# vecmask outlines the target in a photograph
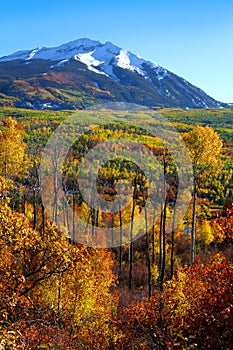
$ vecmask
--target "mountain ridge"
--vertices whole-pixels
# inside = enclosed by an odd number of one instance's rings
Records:
[[[17,107],[23,107],[35,109],[74,109],[85,108],[97,103],[114,102],[125,102],[141,104],[151,107],[211,108],[219,108],[228,106],[213,99],[200,89],[191,84],[184,79],[155,63],[148,61],[137,55],[108,42],[104,43],[86,38],[82,38],[52,48],[40,47],[30,50],[19,51],[0,58],[0,105],[11,105]]]

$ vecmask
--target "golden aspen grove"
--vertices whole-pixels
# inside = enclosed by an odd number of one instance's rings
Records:
[[[76,139],[62,163],[62,186],[65,197],[65,205],[63,211],[56,190],[57,182],[56,173],[60,157],[57,148],[52,163],[46,164],[48,192],[43,197],[39,178],[41,155],[52,133],[69,117],[70,111],[42,111],[1,107],[0,112],[0,350],[74,349],[81,350],[179,350],[233,349],[233,123],[233,109],[160,109],[159,113],[176,128],[187,149],[192,167],[191,197],[184,216],[175,224],[181,208],[177,207],[179,182],[178,166],[172,158],[172,153],[161,139],[133,124],[133,118],[143,121],[146,117],[145,111],[110,111],[106,109],[98,112],[84,111],[95,127]],[[96,190],[101,197],[110,203],[117,202],[118,209],[113,212],[89,205],[82,195],[78,184],[79,167],[88,151],[100,143],[104,145],[101,151],[105,154],[105,143],[111,139],[119,140],[130,139],[137,153],[136,143],[145,146],[157,160],[162,170],[163,180],[158,192],[162,199],[159,209],[159,215],[154,215],[151,226],[146,205],[149,197],[149,182],[146,172],[131,160],[118,157],[107,159],[98,172]],[[88,225],[93,227],[93,240],[104,228],[112,231],[112,247],[103,247],[106,238],[102,233],[98,238],[99,246],[81,244],[79,240]],[[125,206],[116,200],[119,182],[128,201]],[[83,231],[77,230],[76,217],[81,217],[85,223]],[[114,144],[114,152],[122,152],[124,148],[119,141]],[[130,240],[126,242],[123,229],[127,224]],[[151,170],[156,180],[160,176],[151,163]],[[119,232],[119,244],[114,244],[114,232]],[[127,121],[117,125],[116,116]],[[51,214],[46,210],[45,202],[50,204]],[[53,165],[55,176],[49,176]],[[171,231],[165,229],[171,221]],[[88,177],[88,169],[84,169],[84,174]],[[151,109],[150,116],[154,116],[155,111]],[[104,121],[98,126],[99,117]],[[72,141],[72,129],[69,136]]]

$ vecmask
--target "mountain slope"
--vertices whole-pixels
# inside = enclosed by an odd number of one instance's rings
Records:
[[[38,48],[33,50],[21,51],[5,57],[0,58],[0,105],[5,105],[38,109],[69,109],[84,108],[97,103],[102,103],[110,101],[136,103],[152,107],[211,108],[218,108],[224,105],[205,94],[204,92],[173,73],[158,65],[148,61],[130,52],[120,48],[109,42],[104,44],[88,39],[80,39],[54,48]]]

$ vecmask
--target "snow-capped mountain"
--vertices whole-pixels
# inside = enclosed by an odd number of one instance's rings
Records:
[[[20,51],[4,57],[0,58],[0,105],[2,99],[9,104],[34,108],[52,108],[56,109],[69,108],[82,108],[95,102],[118,101],[132,102],[152,106],[195,108],[221,107],[220,103],[211,98],[202,91],[159,65],[146,60],[126,50],[116,46],[110,42],[103,44],[98,41],[87,39],[81,39],[53,48],[47,48],[43,47],[25,51]]]
[[[94,41],[89,39],[80,39],[54,48],[46,48],[42,47],[31,50],[17,52],[11,55],[1,58],[0,57],[0,62],[6,62],[16,60],[20,60],[29,61],[35,59],[40,59],[54,61],[59,61],[56,66],[61,66],[68,63],[72,58],[85,64],[89,70],[98,74],[102,74],[112,78],[117,81],[119,80],[112,70],[114,66],[129,70],[137,73],[145,77],[145,79],[150,79],[145,69],[145,66],[149,67],[155,71],[159,79],[163,79],[167,75],[167,71],[161,67],[148,61],[147,61],[140,57],[116,46],[109,42],[102,44],[98,41]]]

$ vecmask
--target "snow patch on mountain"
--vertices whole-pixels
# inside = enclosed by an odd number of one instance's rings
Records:
[[[31,51],[26,59],[26,60],[30,60],[34,58],[33,57],[41,50],[41,47],[39,47]]]
[[[56,64],[55,65],[51,65],[50,68],[52,68],[52,69],[56,67],[61,67],[69,63],[70,60],[69,59],[65,59],[63,60],[62,60]]]
[[[167,70],[159,66],[156,70],[156,72],[158,80],[161,80],[165,78],[168,74]]]
[[[117,65],[121,68],[126,69],[137,72],[139,74],[143,76],[146,74],[140,69],[140,68],[135,65],[132,65],[131,63],[130,56],[129,52],[123,49],[120,52],[120,54],[116,56],[117,61]]]
[[[157,75],[157,79],[160,80],[164,79],[168,74],[167,70],[157,64],[145,60],[139,56],[131,53],[123,49],[121,49],[120,54],[116,56],[117,61],[117,65],[121,68],[130,70],[136,72],[141,75],[145,77],[144,78],[150,82],[152,82],[148,72],[148,68],[152,69],[156,74]]]
[[[94,58],[92,55],[95,51],[94,49],[93,51],[86,53],[81,53],[77,55],[74,56],[74,59],[78,60],[83,63],[87,65],[88,66],[95,66],[95,67],[100,65],[100,64],[104,63],[104,61],[100,61]]]
[[[73,57],[74,59],[79,61],[85,64],[89,70],[95,72],[95,73],[104,75],[108,76],[106,73],[95,68],[96,67],[97,67],[104,63],[104,61],[100,61],[92,56],[95,51],[94,49],[93,51],[85,53],[81,53],[76,55]]]
[[[63,59],[65,60],[61,60],[56,66],[64,66],[64,65],[69,63],[69,60],[67,59]]]
[[[114,65],[115,59],[116,61],[116,56],[119,54],[121,49],[118,47],[109,42],[106,43],[101,45],[97,47],[93,54],[93,57],[98,60],[102,62],[101,63],[98,68],[107,75],[116,81],[120,81],[119,80],[113,71]]]

